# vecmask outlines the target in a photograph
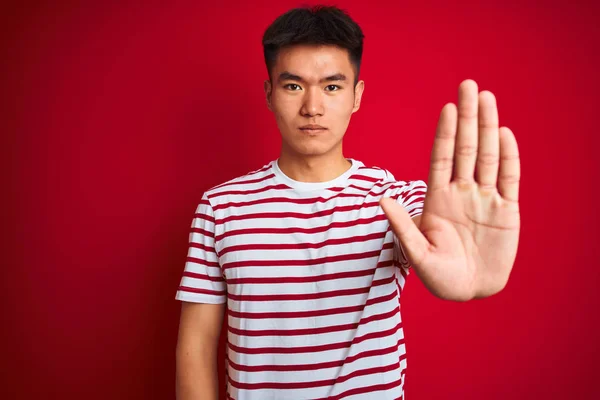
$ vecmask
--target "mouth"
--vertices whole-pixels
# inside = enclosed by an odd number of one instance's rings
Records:
[[[324,131],[328,129],[319,125],[312,124],[310,125],[306,125],[299,128],[302,131],[308,133],[318,133]]]

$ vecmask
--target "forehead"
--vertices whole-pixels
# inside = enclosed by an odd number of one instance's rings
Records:
[[[295,45],[284,48],[280,50],[275,64],[273,68],[276,76],[280,71],[287,71],[300,76],[308,80],[313,79],[317,79],[338,73],[346,74],[349,77],[353,76],[353,70],[348,50],[332,45]]]

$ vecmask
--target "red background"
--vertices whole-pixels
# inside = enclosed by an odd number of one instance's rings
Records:
[[[276,16],[299,3],[291,1],[214,4],[188,1],[161,5],[136,3],[16,6],[4,9],[1,38],[2,130],[5,236],[2,242],[2,363],[0,397],[8,399],[174,399],[174,358],[180,304],[173,299],[186,258],[189,227],[203,190],[263,165],[277,157],[280,141],[274,119],[266,107],[261,86],[266,76],[261,47],[262,32]],[[597,399],[599,275],[598,215],[596,207],[598,168],[599,44],[596,26],[600,6],[541,3],[441,2],[379,2],[349,1],[336,3],[349,11],[366,33],[362,73],[366,86],[361,110],[354,116],[345,140],[345,155],[392,170],[398,179],[427,179],[430,150],[440,109],[447,101],[456,101],[458,83],[470,77],[497,95],[501,123],[515,131],[522,158],[522,233],[517,260],[507,288],[495,297],[464,303],[445,302],[430,295],[414,274],[410,276],[402,299],[408,358],[407,399]]]

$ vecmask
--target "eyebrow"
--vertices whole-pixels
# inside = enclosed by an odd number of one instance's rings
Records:
[[[279,81],[291,80],[301,82],[306,82],[303,78],[297,75],[291,73],[286,70],[279,75],[278,80]],[[319,83],[325,82],[336,81],[346,81],[347,79],[345,75],[341,73],[336,73],[336,74],[320,79]]]

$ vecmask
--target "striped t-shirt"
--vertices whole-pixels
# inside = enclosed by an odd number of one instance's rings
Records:
[[[421,213],[427,187],[424,181],[397,181],[388,171],[375,167],[367,167],[360,161],[350,159],[352,167],[333,181],[314,183],[299,182],[285,176],[275,160],[258,170],[205,191],[192,222],[187,260],[176,299],[189,302],[212,303],[227,303],[227,398],[236,400],[303,399],[403,399],[406,362],[403,328],[400,310],[400,296],[410,267],[379,203],[382,196],[397,199],[413,217]]]

